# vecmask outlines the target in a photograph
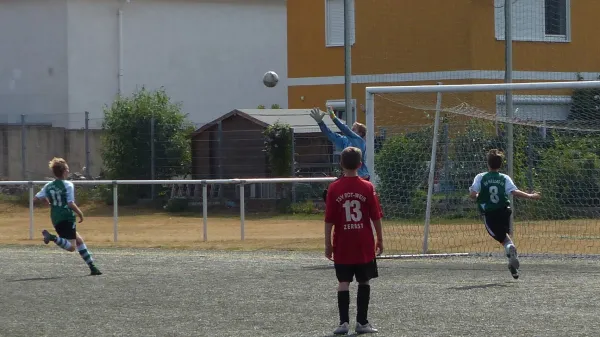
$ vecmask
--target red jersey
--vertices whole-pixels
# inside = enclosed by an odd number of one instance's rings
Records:
[[[358,177],[342,177],[329,185],[326,200],[325,222],[334,224],[333,232],[333,256],[335,264],[361,264],[371,262],[375,257],[375,240],[371,222],[382,218],[382,214],[378,199],[375,193],[374,186],[369,182]]]

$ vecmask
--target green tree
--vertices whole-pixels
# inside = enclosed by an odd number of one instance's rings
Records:
[[[266,128],[263,134],[265,138],[264,144],[271,170],[271,174],[276,177],[286,177],[290,176],[293,161],[292,150],[293,132],[291,126],[288,124],[277,122]]]
[[[151,162],[152,160],[151,145],[154,141],[154,157],[155,179],[168,179],[174,176],[188,173],[191,162],[190,135],[193,130],[193,126],[181,111],[181,105],[172,101],[164,90],[149,91],[143,88],[128,96],[118,96],[113,103],[105,108],[104,113],[102,144],[102,155],[107,179],[151,179]],[[148,196],[150,190],[149,186],[131,185],[118,188],[125,202]],[[154,139],[151,138],[151,130],[153,124],[154,130]]]

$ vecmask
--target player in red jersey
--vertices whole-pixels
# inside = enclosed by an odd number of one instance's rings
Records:
[[[338,304],[340,319],[340,324],[333,334],[347,334],[349,329],[349,305],[350,299],[349,286],[355,277],[358,283],[356,324],[355,331],[359,333],[373,333],[377,331],[367,319],[367,315],[370,296],[370,289],[369,280],[378,277],[376,256],[383,252],[382,224],[381,222],[382,214],[378,199],[372,184],[358,176],[358,169],[362,164],[362,154],[360,149],[353,147],[347,147],[341,154],[341,166],[345,174],[330,185],[326,198],[325,231],[325,254],[327,258],[334,261],[336,275],[339,282],[338,289]],[[373,234],[373,226],[377,235],[376,243]],[[332,244],[331,236],[332,228],[334,232]]]

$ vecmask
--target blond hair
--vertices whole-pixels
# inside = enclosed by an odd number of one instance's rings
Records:
[[[68,165],[65,159],[57,157],[54,157],[49,163],[49,167],[55,176],[55,177],[59,178],[63,178],[64,174],[68,169]]]
[[[357,122],[356,121],[353,125],[356,129],[356,133],[363,138],[366,137],[367,129],[365,125],[361,123]]]

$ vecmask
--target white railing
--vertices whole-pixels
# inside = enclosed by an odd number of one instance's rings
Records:
[[[246,179],[227,179],[205,180],[77,180],[71,181],[76,185],[113,185],[113,238],[114,242],[118,242],[118,185],[172,185],[177,184],[198,185],[202,185],[203,223],[203,241],[207,241],[208,213],[208,203],[207,188],[209,184],[239,185],[240,201],[240,228],[241,240],[245,239],[245,190],[244,186],[248,184],[269,183],[287,183],[320,182],[325,183],[334,181],[336,177],[320,177],[316,178],[268,178]],[[50,181],[0,181],[0,186],[20,186],[27,185],[29,189],[29,239],[33,241],[34,223],[34,197],[36,193],[34,186],[47,184]]]

